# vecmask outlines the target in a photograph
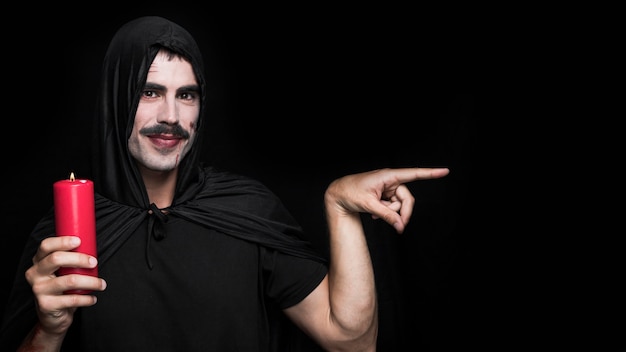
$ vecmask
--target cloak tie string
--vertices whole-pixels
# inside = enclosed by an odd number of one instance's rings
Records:
[[[168,219],[166,215],[153,203],[150,204],[150,215],[148,219],[148,228],[146,248],[146,260],[150,271],[153,267],[150,256],[150,245],[151,239],[153,236],[155,240],[160,241],[166,237],[166,232],[164,229],[164,225]]]

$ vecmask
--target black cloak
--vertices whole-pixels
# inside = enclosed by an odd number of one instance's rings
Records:
[[[215,229],[227,235],[254,242],[290,254],[323,262],[327,259],[316,253],[302,235],[302,229],[269,190],[257,181],[201,164],[203,120],[207,118],[207,86],[201,52],[194,39],[184,28],[162,17],[148,16],[133,20],[121,27],[112,39],[103,62],[100,87],[96,105],[93,157],[93,177],[94,181],[98,255],[99,263],[103,265],[146,218],[149,228],[145,255],[149,265],[149,244],[152,237],[157,238],[164,235],[160,230],[160,224],[168,219],[149,200],[140,174],[126,144],[133,128],[134,117],[149,68],[160,47],[165,47],[183,55],[192,65],[201,91],[202,99],[195,143],[180,165],[174,199],[167,211],[191,222]],[[31,287],[25,280],[24,273],[32,264],[32,259],[41,240],[54,234],[54,210],[50,209],[33,230],[27,242],[19,264],[0,332],[0,346],[14,350],[35,324],[37,320]]]

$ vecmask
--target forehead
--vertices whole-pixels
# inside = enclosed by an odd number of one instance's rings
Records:
[[[191,64],[181,56],[172,56],[162,51],[160,51],[153,60],[148,71],[148,81],[159,80],[167,80],[173,82],[179,82],[186,85],[192,84],[197,84],[195,74]]]

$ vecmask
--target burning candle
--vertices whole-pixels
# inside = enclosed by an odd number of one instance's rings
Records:
[[[56,236],[78,236],[81,240],[81,244],[72,251],[84,253],[97,258],[96,237],[95,214],[94,188],[92,180],[80,179],[75,179],[74,173],[71,173],[69,179],[57,181],[53,185]],[[58,271],[58,275],[78,274],[88,275],[98,277],[98,267],[90,269],[86,268],[61,267]],[[70,290],[65,293],[76,293],[81,294],[90,293],[90,290]]]

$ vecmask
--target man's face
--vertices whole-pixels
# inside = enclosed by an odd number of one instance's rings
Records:
[[[137,110],[131,135],[128,141],[130,154],[136,159],[140,167],[155,171],[169,171],[175,169],[183,158],[190,150],[195,137],[197,121],[199,117],[200,105],[200,91],[191,64],[179,57],[169,59],[166,53],[159,52],[149,68],[147,79]]]

